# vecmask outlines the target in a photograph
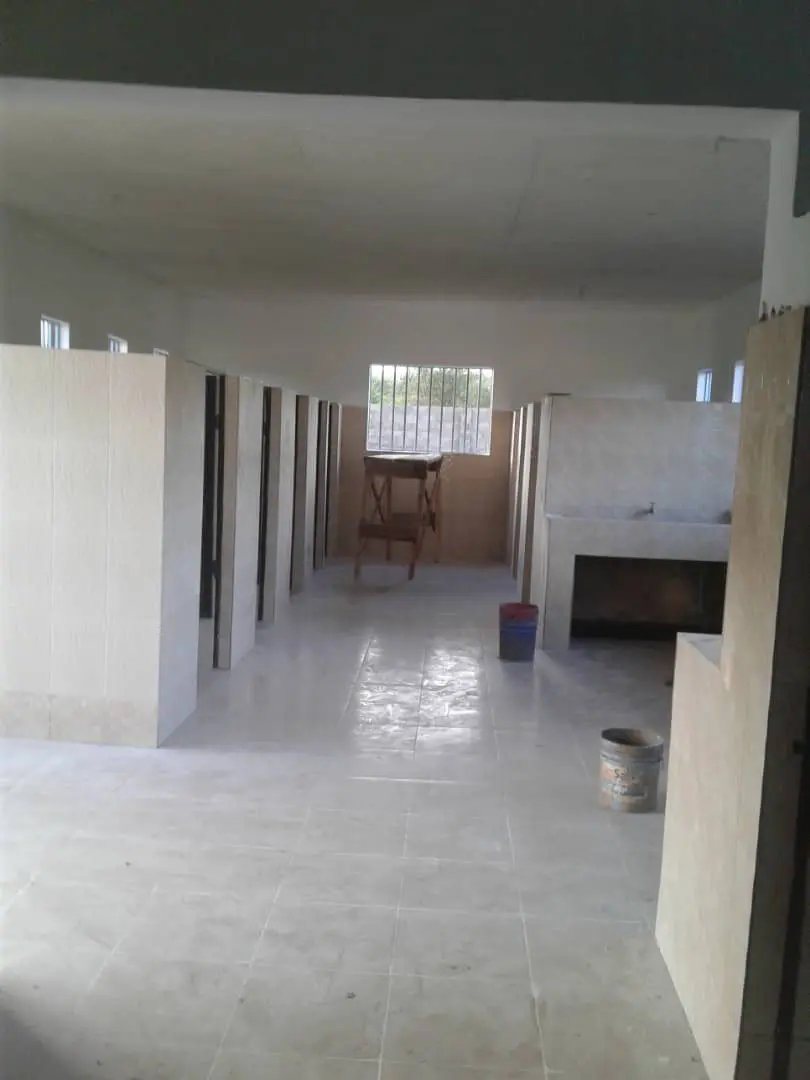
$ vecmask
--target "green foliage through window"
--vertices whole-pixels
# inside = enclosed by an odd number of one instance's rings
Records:
[[[370,369],[367,448],[371,450],[427,453],[446,452],[489,454],[494,372],[489,368],[388,365],[372,365]]]

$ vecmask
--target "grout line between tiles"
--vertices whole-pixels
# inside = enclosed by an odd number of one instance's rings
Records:
[[[380,1049],[378,1061],[377,1080],[382,1080],[383,1075],[385,1043],[389,1018],[393,986],[394,968],[397,947],[399,935],[401,907],[404,890],[404,866],[400,874],[399,893],[397,902],[391,953],[389,965],[386,1003],[380,1039]],[[407,847],[407,837],[409,813],[406,817],[406,823],[404,841],[404,847]]]
[[[523,899],[523,893],[520,882],[516,882],[519,900],[520,914],[533,1008],[533,1017],[537,1034],[537,1038],[545,1080],[549,1080],[550,1074],[550,1069],[547,1061],[540,1017],[539,1000],[539,989],[535,979],[528,935],[528,930]],[[507,809],[506,814],[506,822],[513,862],[515,864],[515,855],[510,815]]]
[[[282,890],[285,876],[284,872],[290,868],[296,852],[291,851],[270,905],[264,923],[255,943],[250,960],[247,965],[246,974],[229,1015],[212,1060],[207,1076],[207,1080],[211,1080],[218,1063],[235,1016],[254,968],[260,947],[264,938],[270,919]],[[302,842],[304,829],[308,823],[311,810],[310,805],[298,844]]]

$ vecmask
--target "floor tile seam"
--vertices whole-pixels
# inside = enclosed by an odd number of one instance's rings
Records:
[[[393,855],[389,853],[329,850],[317,852],[309,851],[281,852],[281,854],[291,854],[292,860],[313,855],[362,860],[385,860],[389,862],[402,863],[407,862],[429,864],[448,863],[454,866],[478,866],[491,868],[512,869],[513,865],[510,859],[493,860],[489,859],[459,859],[443,856],[407,856]]]
[[[380,1036],[377,1076],[379,1080],[383,1080],[385,1043],[391,1006],[394,974],[394,960],[398,943],[401,906],[404,890],[404,873],[400,873],[399,892],[398,894],[391,948],[391,954],[389,962],[386,1004]],[[406,819],[405,843],[407,843],[407,833],[408,823]]]
[[[259,939],[260,942],[269,921],[270,914],[278,902],[283,890],[287,874],[293,866],[296,857],[313,853],[304,851],[302,847],[304,837],[312,815],[313,806],[309,804],[307,810],[307,814],[302,824],[301,833],[295,849],[287,853],[288,857],[282,870],[280,880],[274,892],[273,898],[264,927]]]
[[[519,881],[516,881],[520,912],[520,918],[533,1009],[533,1017],[537,1035],[537,1041],[545,1080],[549,1080],[550,1075],[545,1050],[545,1042],[542,1030],[539,1003],[539,988],[535,978],[534,968],[532,960],[522,889]],[[512,840],[511,819],[507,809],[506,815],[508,832],[514,861],[515,857],[514,846]]]
[[[275,909],[284,884],[284,871],[276,888],[263,925],[254,945],[250,959],[246,966],[246,972],[240,988],[227,1019],[221,1036],[213,1056],[211,1065],[207,1075],[207,1080],[211,1080],[217,1066],[240,1003],[255,966],[258,955],[273,913]],[[289,869],[294,854],[290,852],[285,869]],[[308,810],[306,821],[308,822],[311,810],[311,806]]]
[[[133,932],[139,916],[134,916],[128,928],[121,936],[110,950],[82,996],[86,1000],[98,984],[102,976],[112,962],[114,958],[118,956],[123,945]],[[144,911],[154,896],[157,887],[154,883],[140,910]],[[73,1011],[75,1011],[79,1004],[77,1001]]]

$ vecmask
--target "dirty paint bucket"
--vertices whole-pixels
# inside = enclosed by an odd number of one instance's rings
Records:
[[[504,603],[499,606],[499,659],[506,661],[533,662],[535,654],[539,611],[538,605],[518,603]]]
[[[639,813],[657,810],[660,771],[663,758],[664,740],[653,733],[635,729],[610,728],[601,733],[600,778],[600,805],[606,808],[624,812]]]

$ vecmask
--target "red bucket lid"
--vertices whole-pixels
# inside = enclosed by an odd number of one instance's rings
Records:
[[[537,605],[513,602],[499,605],[499,615],[502,620],[511,621],[526,620],[538,617],[539,609]]]

